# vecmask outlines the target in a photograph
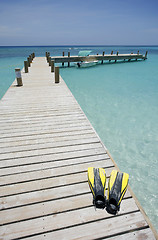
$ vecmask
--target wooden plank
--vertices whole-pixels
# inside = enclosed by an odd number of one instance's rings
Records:
[[[95,143],[99,142],[98,138],[95,136],[91,137],[87,137],[83,138],[78,137],[77,139],[72,139],[65,141],[52,141],[48,142],[40,143],[39,142],[35,144],[25,145],[18,146],[6,148],[2,148],[1,151],[1,155],[3,160],[3,153],[5,157],[7,153],[7,157],[11,156],[10,155],[10,153],[18,153],[26,151],[30,151],[40,149],[49,148],[53,148],[65,146],[69,146],[81,144],[94,143]]]
[[[92,194],[83,194],[85,195],[80,195],[67,198],[61,199],[55,201],[49,201],[26,206],[17,208],[9,209],[0,212],[0,225],[2,225],[10,223],[22,221],[27,219],[27,220],[43,216],[51,215],[55,214],[55,215],[78,209],[85,208],[89,209],[90,208],[94,207],[92,203]],[[138,211],[138,207],[136,206],[135,201],[131,198],[129,198],[122,201],[120,210],[118,214],[121,215],[129,212],[129,208],[131,212]],[[100,218],[111,216],[110,214],[109,214],[105,211],[104,213],[99,215]]]
[[[62,239],[66,236],[67,239],[92,239],[99,238],[126,231],[131,231],[137,228],[143,228],[147,227],[147,224],[140,212],[133,213],[112,218],[105,218],[106,212],[104,211],[95,211],[93,207],[92,207],[88,209],[82,209],[68,212],[59,214],[26,221],[27,222],[20,222],[12,224],[9,224],[9,227],[3,226],[1,227],[2,235],[0,235],[6,239],[15,238],[20,238],[25,236],[29,236],[49,231],[53,231],[53,232],[44,234],[46,239]],[[34,239],[44,239],[44,236],[40,235],[41,236],[34,236]],[[52,230],[62,229],[59,231],[54,231]],[[97,220],[97,224],[93,221]],[[71,228],[70,226],[76,226]],[[99,225],[99,231],[97,230]],[[63,230],[63,228],[68,228]]]
[[[44,179],[45,180],[41,179],[38,180],[21,183],[18,183],[13,185],[1,186],[0,189],[0,196],[2,197],[8,197],[14,195],[29,193],[34,192],[51,189],[54,188],[66,186],[70,185],[83,183],[87,183],[87,173],[86,175],[84,171],[83,173],[76,173],[76,174],[60,176],[60,180],[58,177],[52,177]],[[108,180],[112,167],[110,170],[106,170],[107,182],[108,184]],[[131,196],[129,191],[127,189],[126,196],[127,197]],[[5,206],[2,206],[2,210],[3,208]],[[5,199],[6,202],[6,198]]]
[[[29,142],[27,137],[22,139],[18,141],[13,139],[13,141],[4,142],[0,142],[0,149],[4,149],[9,147],[9,151],[11,147],[15,147],[19,146],[30,145],[53,142],[65,141],[72,139],[71,140],[75,139],[88,138],[95,137],[96,136],[94,132],[91,130],[82,130],[80,131],[76,131],[72,133],[60,133],[54,134],[52,133],[48,134],[44,134],[41,139],[41,135],[40,134],[35,137],[29,138]]]
[[[42,179],[50,177],[62,176],[63,174],[65,175],[72,174],[80,172],[87,171],[88,167],[94,166],[95,167],[102,167],[107,168],[114,166],[111,160],[102,160],[91,163],[93,162],[90,162],[76,165],[64,166],[59,168],[55,168],[41,169],[36,171],[30,172],[18,173],[13,175],[9,175],[0,177],[0,186],[11,184],[15,184],[19,182],[24,182],[38,179]]]
[[[121,235],[118,235],[114,237],[106,238],[106,239],[107,240],[126,240],[124,239],[132,240],[136,240],[134,239],[141,240],[155,240],[155,238],[150,228],[148,228],[141,230],[137,230],[132,232]],[[102,240],[105,240],[105,237],[104,239]]]
[[[49,131],[51,132],[40,133],[31,135],[19,136],[13,137],[15,138],[9,137],[5,138],[5,143],[3,138],[1,139],[0,137],[0,146],[3,147],[8,146],[6,145],[12,146],[19,145],[21,143],[25,143],[29,144],[31,141],[32,140],[36,140],[38,141],[45,138],[55,138],[64,137],[68,136],[81,135],[89,133],[93,133],[94,132],[93,129],[89,128],[87,129],[75,129],[71,131],[55,132]]]
[[[72,123],[66,123],[65,121],[65,125],[61,124],[56,125],[50,124],[51,125],[38,126],[34,129],[35,128],[29,128],[31,127],[26,128],[18,129],[12,131],[11,130],[9,135],[9,132],[9,131],[2,133],[1,134],[1,138],[18,136],[22,134],[27,135],[35,133],[40,133],[40,132],[45,130],[48,131],[55,131],[55,130],[59,132],[60,131],[65,131],[65,130],[69,131],[70,130],[71,132],[71,128],[76,127],[80,127],[80,129],[85,129],[86,127],[89,128],[88,123],[86,122],[80,121],[82,122]]]
[[[21,193],[36,191],[44,189],[54,188],[55,187],[59,187],[67,185],[85,182],[87,182],[87,174],[84,173],[86,172],[81,172],[83,173],[79,173],[73,174],[60,176],[60,180],[58,177],[51,177],[43,179],[36,180],[22,183],[18,183],[9,185],[1,186],[0,189],[0,197],[18,194],[23,194]],[[106,170],[107,177],[109,177],[109,174]]]
[[[89,192],[89,188],[87,180],[87,170],[84,172],[85,176],[81,175],[81,179],[76,177],[80,177],[80,175],[78,175],[72,174],[72,177],[65,178],[62,176],[59,178],[50,179],[52,180],[52,187],[50,188],[49,189],[47,185],[47,188],[41,189],[38,191],[34,190],[36,191],[24,193],[3,197],[0,198],[0,209],[12,208],[13,207],[30,204],[45,201],[47,201],[51,199],[56,199],[74,195],[81,194]],[[106,171],[107,176],[109,176],[111,172],[114,168],[110,167],[112,168],[107,168]],[[69,183],[71,180],[73,183],[73,185],[70,184],[68,185],[63,186],[64,183],[68,184],[66,183],[67,179]],[[38,184],[38,181],[36,180],[35,184]],[[86,179],[86,183],[85,181],[84,179]],[[41,181],[41,185],[43,184]],[[63,181],[64,181],[66,182],[62,182]]]
[[[1,138],[3,142],[4,140],[4,138],[10,138],[22,136],[34,135],[39,134],[53,133],[66,132],[70,132],[76,130],[82,130],[91,129],[91,128],[88,124],[84,125],[85,124],[81,125],[80,124],[80,123],[77,124],[73,124],[69,125],[68,123],[67,127],[63,126],[59,127],[61,128],[57,127],[57,126],[52,129],[51,126],[47,126],[39,128],[35,130],[30,129],[30,131],[22,131],[18,133],[14,132],[13,134],[11,131],[9,135],[9,133],[3,134],[1,134]]]
[[[23,158],[13,159],[15,160],[9,159],[4,161],[0,161],[0,168],[5,168],[10,167],[21,166],[26,165],[35,164],[53,161],[54,160],[55,161],[66,160],[74,158],[90,156],[106,153],[105,149],[100,146],[102,145],[94,144],[88,144],[83,146],[81,145],[69,147],[69,148],[67,152],[65,148],[63,152],[60,147],[58,151],[56,148],[57,151],[49,154],[45,154],[36,156],[31,156],[28,158]]]
[[[54,148],[47,148],[47,145],[45,148],[41,149],[37,149],[28,151],[20,152],[11,153],[3,154],[0,155],[0,161],[9,160],[9,159],[22,158],[26,158],[36,156],[43,155],[54,154],[59,152],[61,153],[67,151],[74,151],[86,149],[96,148],[101,147],[101,143],[99,141],[98,143],[94,142],[95,143],[80,144],[67,147],[63,146],[58,147]]]
[[[10,166],[10,167],[0,169],[0,177],[7,175],[8,175],[27,172],[47,169],[57,168],[65,166],[76,165],[85,163],[90,162],[93,164],[93,162],[103,160],[107,160],[111,161],[111,160],[107,154],[103,154],[99,155],[94,155],[76,158],[67,159],[65,160],[63,159],[59,161],[54,161],[52,158],[52,161],[41,163],[35,164],[25,165],[14,167]]]
[[[25,114],[25,118],[27,119],[31,119],[35,117],[37,118],[48,117],[52,116],[52,117],[64,115],[71,115],[80,114],[80,113],[79,109],[75,109],[71,108],[73,109],[61,109],[57,111],[52,111],[48,112],[40,111],[41,112],[35,115],[33,113],[27,114],[28,113],[20,114],[15,114],[15,117],[14,114],[10,114],[6,115],[6,114],[3,116],[1,116],[1,122],[8,121],[8,122],[14,120],[12,121],[22,120]],[[8,119],[9,117],[9,121]]]
[[[56,124],[59,122],[60,119],[61,123],[68,122],[72,122],[78,120],[78,121],[83,120],[85,120],[85,116],[82,115],[84,114],[72,114],[72,116],[68,115],[54,116],[56,117],[49,116],[41,118],[41,117],[39,118],[37,117],[30,120],[29,120],[22,118],[22,120],[14,121],[14,122],[12,121],[6,125],[7,120],[4,124],[2,124],[0,125],[1,129],[0,130],[6,130],[13,129],[14,126],[14,129],[18,129],[22,127],[27,127],[28,124],[30,124],[36,127],[36,125],[40,124],[41,125],[45,125],[46,123],[51,124],[49,123]],[[47,118],[47,121],[46,120]]]

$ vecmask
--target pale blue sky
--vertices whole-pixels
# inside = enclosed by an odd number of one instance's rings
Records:
[[[9,45],[80,45],[158,45],[158,0],[24,0],[0,0],[0,46]]]

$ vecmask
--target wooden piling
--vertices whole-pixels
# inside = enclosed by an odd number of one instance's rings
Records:
[[[52,59],[51,64],[51,72],[54,72],[54,61]]]
[[[16,68],[15,71],[17,82],[17,86],[23,86],[22,79],[21,72],[20,68]]]
[[[30,57],[27,58],[28,63],[28,67],[30,67]]]
[[[55,83],[59,83],[59,67],[57,67],[59,66],[55,67]]]
[[[104,57],[105,53],[103,50],[103,55]],[[103,60],[102,59],[101,64],[103,64]]]
[[[51,66],[51,57],[49,55],[48,60],[49,66]]]
[[[47,51],[47,57],[46,55],[47,62],[48,64],[48,56],[49,56]]]
[[[30,61],[31,64],[32,62],[32,57],[33,56],[29,55]]]
[[[47,62],[49,62],[49,58],[50,54],[51,53],[47,52]]]
[[[68,60],[68,67],[70,67],[70,62]],[[68,52],[68,57],[70,57],[70,52]]]
[[[143,60],[147,59],[147,57],[148,51],[146,51],[145,55],[145,59]]]
[[[113,51],[111,51],[111,55],[113,55]],[[111,62],[111,60],[108,61]]]
[[[63,56],[64,58],[65,54],[63,51]],[[62,62],[62,66],[64,66],[64,62]]]
[[[118,56],[118,52],[119,53],[117,50],[116,56]],[[115,64],[117,61],[117,59],[115,59]]]
[[[28,61],[24,61],[24,65],[25,73],[28,73]]]

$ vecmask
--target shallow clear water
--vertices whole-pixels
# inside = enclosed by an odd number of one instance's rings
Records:
[[[46,51],[50,51],[51,55],[61,55],[64,50],[66,55],[69,50],[71,55],[76,54],[82,49],[87,50],[92,49],[94,54],[104,52],[109,53],[113,50],[123,53],[137,52],[138,49],[143,55],[147,49],[149,51],[148,60],[143,61],[109,64],[108,63],[88,68],[77,68],[73,67],[60,69],[60,73],[82,108],[85,113],[121,170],[130,173],[130,184],[133,190],[155,227],[158,229],[158,193],[157,182],[158,162],[157,158],[158,154],[158,109],[157,105],[158,101],[158,47],[119,47],[115,46],[103,47],[63,47],[36,47],[0,48],[0,99],[7,89],[14,80],[14,68],[18,67],[22,68],[23,62],[30,53],[35,52],[37,56],[44,56]]]
[[[130,184],[141,204],[152,221],[156,228],[158,225],[158,192],[157,183],[158,179],[157,175],[158,169],[158,55],[150,54],[147,61],[132,62],[128,63],[104,64],[89,68],[78,69],[74,68],[70,69],[66,68],[60,72],[62,76],[71,90],[97,132],[121,170],[130,173]]]

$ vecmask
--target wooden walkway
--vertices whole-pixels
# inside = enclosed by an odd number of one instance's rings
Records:
[[[64,64],[64,63],[68,62],[69,66],[68,64],[69,67],[71,62],[88,61],[101,61],[103,64],[103,61],[117,61],[124,60],[122,61],[141,60],[146,60],[147,58],[147,51],[145,55],[137,53],[137,54],[132,53],[128,54],[113,54],[94,55],[90,55],[85,57],[81,56],[70,56],[70,54],[69,52],[69,56],[55,56],[49,57],[56,63],[60,63]]]
[[[88,185],[87,176],[87,169],[89,166],[98,167],[105,167],[108,178],[114,166],[113,160],[111,160],[105,148],[70,91],[61,78],[59,84],[54,84],[54,73],[51,73],[45,58],[35,58],[28,73],[22,73],[24,87],[16,87],[15,81],[13,84],[0,102],[0,216],[0,239],[49,239],[86,239],[115,239],[119,240],[126,239],[155,239],[153,233],[131,194],[128,190],[122,203],[120,213],[116,216],[110,215],[104,210],[95,210],[92,204],[92,196]]]

